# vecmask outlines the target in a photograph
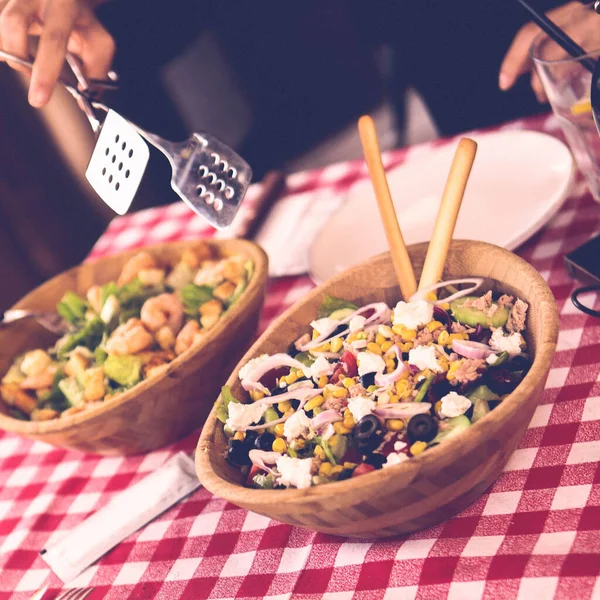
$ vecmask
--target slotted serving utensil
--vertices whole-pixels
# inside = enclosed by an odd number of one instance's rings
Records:
[[[252,178],[252,171],[248,163],[229,147],[214,136],[205,132],[192,134],[188,140],[181,142],[172,142],[144,130],[99,102],[90,102],[93,109],[103,110],[107,113],[86,173],[87,180],[107,204],[118,207],[126,212],[141,180],[147,161],[142,138],[154,146],[168,159],[172,169],[171,187],[192,210],[204,218],[214,227],[221,230],[226,229],[232,222],[238,211]]]
[[[20,309],[13,309],[5,312],[0,322],[0,326],[7,325],[29,318],[34,319],[43,327],[49,331],[57,335],[64,335],[69,329],[62,318],[56,313],[49,313],[32,311]]]
[[[59,80],[75,98],[79,106],[86,115],[97,138],[95,146],[85,174],[90,185],[108,206],[121,216],[129,210],[147,167],[149,155],[148,141],[168,159],[172,169],[171,187],[188,206],[217,229],[226,229],[232,222],[242,202],[252,177],[252,170],[247,162],[228,146],[209,133],[194,133],[188,140],[181,142],[172,142],[144,130],[104,104],[94,99],[99,88],[114,88],[117,77],[112,71],[112,81],[102,82],[87,79],[77,58],[68,53],[65,67],[66,75]],[[0,51],[0,57],[31,67],[32,61]]]

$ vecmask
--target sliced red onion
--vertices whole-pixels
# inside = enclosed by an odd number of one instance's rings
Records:
[[[457,299],[470,294],[477,290],[484,282],[484,278],[464,278],[460,279],[457,279],[445,281],[429,286],[419,290],[409,298],[409,302],[426,299],[426,298],[429,293],[438,289],[446,287],[450,285],[457,285],[467,283],[475,284],[472,287],[455,293],[450,296],[440,300],[433,302],[434,305],[451,302]]]
[[[262,362],[252,371],[243,378],[241,382],[242,387],[247,391],[259,391],[267,394],[269,391],[265,386],[260,383],[260,379],[267,373],[272,370],[282,367],[292,367],[298,369],[304,369],[306,365],[284,353],[279,353],[269,357]]]
[[[254,404],[258,404],[273,405],[289,399],[303,400],[307,395],[310,396],[310,393],[315,391],[313,383],[308,380],[296,383],[294,388],[283,393],[270,396],[266,396],[263,398],[254,402]],[[323,390],[319,390],[313,395],[317,395]]]
[[[254,449],[249,451],[249,457],[253,465],[270,474],[275,475],[280,475],[277,471],[268,466],[276,464],[276,460],[282,456],[282,453],[276,452],[269,452],[257,449]]]
[[[302,351],[307,351],[319,346],[329,339],[334,331],[341,325],[346,325],[356,316],[360,315],[366,311],[374,311],[366,320],[362,328],[364,328],[371,324],[378,323],[389,320],[391,311],[387,304],[383,302],[367,304],[335,324],[336,325],[329,328],[326,332],[321,334],[315,339],[308,343],[296,346]],[[346,329],[336,334],[336,337],[343,337],[349,334],[349,325]]]
[[[454,352],[466,358],[473,359],[484,359],[494,352],[490,347],[482,343],[469,340],[460,340],[454,339],[452,342],[452,348]]]
[[[274,404],[284,399],[284,397],[291,397],[300,401],[299,405],[295,412],[301,410],[310,399],[322,393],[323,389],[309,389],[307,388],[303,398],[298,398],[297,392],[302,390],[296,390],[292,393],[279,395],[263,399],[256,402],[263,402],[267,401],[268,404]],[[284,423],[292,415],[282,416],[284,417],[259,425],[247,426],[244,430],[259,430],[274,426],[280,423]]]
[[[326,410],[311,419],[311,427],[314,431],[318,431],[327,426],[328,424],[344,420],[341,414],[335,410],[331,409],[330,410]]]
[[[313,355],[318,356],[322,356],[327,359],[337,359],[341,358],[342,354],[343,353],[327,352],[312,352]]]
[[[395,344],[390,350],[394,353],[398,363],[395,369],[392,373],[386,374],[380,373],[375,375],[375,385],[382,387],[387,386],[397,381],[403,374],[407,368],[402,360],[400,350]]]
[[[405,402],[403,403],[396,403],[377,406],[374,411],[376,415],[384,419],[407,419],[419,414],[423,414],[429,412],[431,408],[431,404],[426,402]]]

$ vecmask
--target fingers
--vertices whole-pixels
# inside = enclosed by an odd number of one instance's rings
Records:
[[[2,8],[0,5],[0,39],[2,49],[9,53],[13,54],[24,59],[28,59],[28,42],[27,38],[29,26],[35,17],[37,9],[37,0],[11,0]],[[8,64],[16,70],[27,72],[29,70],[8,60]]]
[[[531,86],[537,99],[539,103],[547,103],[548,101],[543,85],[537,73],[533,72],[531,76]]]
[[[529,50],[534,39],[541,30],[531,22],[519,30],[503,60],[500,70],[499,79],[499,86],[501,90],[508,90],[513,86],[519,76],[527,72],[530,67],[530,63]]]
[[[78,8],[76,0],[49,0],[43,15],[43,26],[38,49],[33,69],[29,93],[29,103],[35,107],[41,107],[47,103],[63,67],[68,41],[78,13]]]
[[[114,58],[115,50],[115,43],[112,37],[96,19],[93,17],[85,26],[77,31],[81,35],[80,48],[78,54],[83,62],[84,72],[88,78],[101,79],[105,79],[111,67]]]

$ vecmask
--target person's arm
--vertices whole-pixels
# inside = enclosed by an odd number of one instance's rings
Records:
[[[96,3],[82,0],[0,0],[0,48],[11,54],[25,58],[28,56],[28,35],[40,35],[40,40],[32,72],[29,90],[29,103],[35,107],[41,107],[47,103],[60,74],[67,50],[79,57],[82,61],[87,77],[101,79],[106,77],[112,63],[115,51],[115,42],[94,15],[93,8]],[[12,67],[18,70],[28,71],[22,67],[9,62]]]
[[[590,51],[600,49],[600,17],[589,7],[575,0],[548,12],[548,17],[569,34],[581,46]],[[530,48],[535,38],[541,31],[538,26],[533,23],[528,23],[519,30],[504,58],[499,72],[499,87],[503,90],[509,90],[521,75],[525,74],[531,70]],[[531,85],[537,98],[541,103],[547,100],[541,81],[534,71],[531,76]],[[558,45],[556,59],[563,57],[565,53]]]

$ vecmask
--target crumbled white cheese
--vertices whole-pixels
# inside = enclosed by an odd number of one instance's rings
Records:
[[[357,396],[350,399],[348,403],[348,407],[354,419],[357,423],[365,416],[372,413],[376,405],[374,401],[370,399],[363,396]]]
[[[262,355],[252,359],[245,364],[239,371],[239,379],[241,380],[247,377],[258,365],[262,363],[269,358],[269,354],[262,354]]]
[[[276,462],[276,466],[280,476],[277,480],[278,483],[287,487],[292,486],[300,489],[310,487],[312,480],[311,472],[312,462],[312,458],[301,459],[289,457],[284,455],[278,458]]]
[[[377,395],[377,404],[380,405],[384,405],[389,404],[390,395],[389,392],[384,392],[382,393]]]
[[[377,330],[377,334],[378,333],[387,339],[391,339],[394,335],[393,332],[389,326],[383,325],[379,325]]]
[[[310,420],[307,416],[304,410],[298,410],[286,420],[284,427],[284,435],[288,441],[304,436],[310,431]]]
[[[267,403],[261,403],[243,404],[235,402],[230,402],[228,406],[228,418],[226,422],[227,427],[228,427],[234,431],[244,431],[247,427],[260,420],[267,408]]]
[[[362,330],[367,319],[363,316],[357,315],[350,320],[349,324],[349,328],[350,332],[354,332]]]
[[[379,355],[369,352],[361,352],[357,355],[358,373],[361,376],[371,373],[382,373],[386,367],[384,359]]]
[[[334,330],[340,323],[338,320],[327,318],[321,318],[310,323],[311,327],[317,331],[321,335],[325,334],[330,331]]]
[[[513,333],[509,335],[505,335],[502,330],[499,328],[494,330],[490,340],[490,344],[491,348],[498,352],[507,352],[512,357],[521,354],[521,335],[518,333]]]
[[[335,429],[332,423],[329,423],[325,428],[321,434],[321,438],[326,441],[330,439],[335,433]]]
[[[471,401],[467,398],[455,392],[451,392],[441,398],[441,403],[440,416],[443,418],[451,418],[459,416],[465,413],[471,406]]]
[[[486,361],[489,365],[493,365],[497,362],[498,358],[498,355],[494,354],[490,354],[486,359]]]
[[[407,443],[397,440],[394,444],[394,448],[395,452],[399,452],[405,448],[407,447]]]
[[[408,455],[401,453],[391,453],[387,456],[385,464],[383,462],[383,468],[393,466],[401,463],[409,459]]]
[[[279,382],[279,388],[283,389],[287,387],[287,382],[283,380],[283,377]]]
[[[422,370],[428,369],[434,372],[441,372],[442,369],[436,358],[434,346],[419,346],[409,351],[409,356],[408,363],[417,367]]]
[[[432,321],[433,317],[433,305],[425,300],[419,300],[410,302],[399,301],[394,310],[393,319],[393,325],[402,325],[408,329],[414,330],[421,326],[425,325]]]
[[[308,378],[313,378],[317,381],[323,374],[328,376],[332,374],[334,369],[334,365],[327,360],[323,355],[319,355],[310,367],[305,367],[303,370],[304,375]]]

